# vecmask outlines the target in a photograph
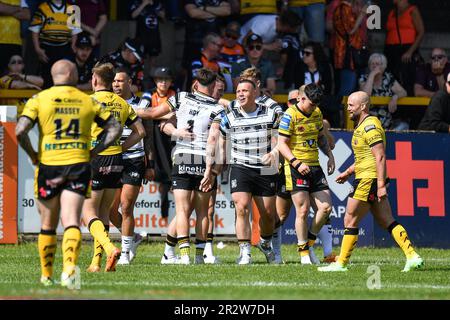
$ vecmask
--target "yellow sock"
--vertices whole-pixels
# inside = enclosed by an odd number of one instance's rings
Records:
[[[388,229],[394,239],[400,247],[404,253],[407,258],[409,258],[415,255],[416,253],[412,244],[404,227],[396,222],[395,222],[391,224]]]
[[[46,277],[51,278],[53,274],[53,266],[55,257],[55,253],[57,245],[57,238],[55,230],[41,230],[41,231],[38,237],[38,248],[40,259],[42,277]]]
[[[180,251],[180,255],[183,256],[185,255],[190,256],[190,249],[189,236],[186,236],[182,237],[178,237],[178,244]]]
[[[302,244],[297,244],[298,249],[297,249],[299,253],[300,257],[306,256],[309,255],[309,247],[308,242],[306,242]]]
[[[63,272],[67,273],[67,274],[71,275],[74,271],[79,255],[81,243],[81,234],[80,230],[78,226],[70,226],[65,229],[64,233],[62,246],[63,254]]]
[[[94,253],[91,261],[91,265],[99,266],[100,268],[103,254],[103,248],[97,239],[94,238],[94,244],[93,242],[94,248]]]
[[[115,248],[110,239],[103,223],[98,219],[94,219],[90,221],[88,228],[91,234],[94,238],[94,239],[98,241],[105,251],[107,255],[110,255]]]
[[[345,228],[344,234],[341,247],[341,251],[339,256],[338,263],[345,265],[347,264],[354,249],[356,245],[358,237],[358,232],[359,232],[358,228]]]
[[[313,247],[315,242],[317,238],[317,235],[312,234],[314,233],[308,232],[308,245],[309,247]]]

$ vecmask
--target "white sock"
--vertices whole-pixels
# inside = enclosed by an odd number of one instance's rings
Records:
[[[121,236],[122,244],[122,252],[129,253],[134,237],[135,236]]]
[[[206,242],[204,250],[204,255],[207,256],[213,256],[213,247],[212,242]]]
[[[171,246],[166,243],[165,245],[164,256],[165,254],[167,258],[171,258],[175,256],[175,248],[176,248],[175,246]]]
[[[239,245],[240,249],[241,256],[242,255],[247,255],[245,254],[251,255],[251,247],[250,243],[243,243]]]
[[[272,247],[272,238],[268,239],[263,239],[261,236],[260,239],[261,247],[265,249],[268,249]]]
[[[324,257],[329,256],[332,252],[332,229],[331,224],[325,224],[321,229],[318,234],[317,237],[321,240],[323,247]]]

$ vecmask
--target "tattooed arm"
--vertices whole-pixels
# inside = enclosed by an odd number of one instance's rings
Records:
[[[122,132],[122,128],[119,122],[112,116],[110,116],[103,126],[104,132],[101,139],[97,145],[91,151],[91,159],[97,156],[101,152],[109,147],[115,140],[119,138]]]
[[[30,158],[33,164],[33,165],[37,165],[39,161],[38,157],[38,153],[34,150],[29,137],[28,133],[31,129],[33,127],[34,123],[30,118],[23,116],[18,119],[15,131],[16,136],[19,143],[22,148],[23,148]]]

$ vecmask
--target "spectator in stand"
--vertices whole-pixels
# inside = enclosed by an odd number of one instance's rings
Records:
[[[8,65],[7,72],[4,76],[0,78],[0,89],[31,89],[40,90],[43,85],[44,81],[40,76],[30,75],[24,73],[25,65],[23,59],[20,55],[13,55],[8,61]],[[17,112],[19,116],[22,112],[24,107],[27,99],[0,99],[0,104],[9,105],[17,105]]]
[[[431,63],[426,63],[428,64],[422,66],[417,70],[416,79],[414,87],[414,95],[417,96],[427,97],[431,97],[437,92],[444,89],[446,80],[445,76],[450,72],[450,63],[448,63],[448,58],[445,50],[441,48],[433,48],[431,55]]]
[[[160,192],[161,198],[161,216],[167,218],[169,213],[169,204],[168,195],[171,185],[171,181],[172,161],[171,154],[174,143],[172,141],[170,136],[166,135],[163,131],[166,120],[153,120],[154,126],[155,160],[155,180],[161,184]],[[151,104],[152,108],[160,106],[177,93],[171,88],[173,81],[173,75],[170,69],[166,67],[155,68],[153,75],[153,79],[156,84],[156,88],[151,95]]]
[[[264,45],[264,49],[268,51],[280,51],[282,48],[282,43],[278,36],[281,33],[298,33],[299,26],[301,25],[301,20],[296,13],[286,10],[277,15],[257,15],[247,22],[240,30],[241,34],[240,42],[244,44],[246,40],[250,35],[255,34],[259,35],[262,39]]]
[[[220,35],[219,19],[230,15],[231,11],[229,3],[223,0],[186,0],[184,8],[187,14],[184,49],[183,53],[182,66],[185,70],[189,70],[192,61],[200,56],[203,40],[206,34],[213,32]]]
[[[20,33],[20,21],[30,19],[30,13],[26,1],[22,0],[4,0],[0,2],[0,74],[4,71],[11,56],[16,55],[22,55],[22,41]]]
[[[394,0],[394,7],[389,13],[386,25],[386,36],[384,52],[388,60],[388,68],[405,88],[409,96],[414,94],[414,84],[417,65],[423,62],[418,50],[421,42],[424,36],[425,31],[423,21],[419,10],[416,5],[411,5],[408,0]]]
[[[419,126],[419,130],[433,130],[437,132],[450,133],[450,73],[448,73],[446,79],[446,83],[444,89],[437,92],[432,98],[429,106],[426,110],[426,113]]]
[[[144,46],[144,55],[149,57],[149,63],[152,68],[154,66],[156,57],[161,53],[161,41],[159,25],[159,19],[165,20],[165,12],[160,0],[134,0],[130,6],[131,16],[133,19],[137,20],[136,31],[136,38],[139,39]]]
[[[100,48],[101,34],[106,25],[108,20],[107,15],[107,10],[105,4],[103,0],[76,0],[75,4],[79,6],[81,11],[81,25],[82,29],[90,35],[92,44],[94,47],[93,52],[94,58],[99,58],[100,54]]]
[[[208,33],[203,40],[203,48],[201,51],[201,55],[192,61],[191,66],[191,72],[189,73],[187,85],[190,88],[192,84],[197,75],[198,70],[205,68],[220,74],[225,78],[228,88],[230,88],[230,92],[232,92],[233,84],[231,76],[231,64],[221,60],[221,50],[223,46],[223,40],[218,34],[214,33]]]
[[[241,24],[244,24],[255,16],[258,15],[273,15],[277,14],[277,0],[240,0],[240,19]]]
[[[245,53],[244,49],[238,41],[240,35],[240,31],[241,25],[236,21],[230,21],[227,25],[222,36],[223,40],[223,46],[220,52],[223,60],[231,64],[244,57]]]
[[[328,120],[332,127],[335,128],[340,127],[341,113],[340,101],[336,101],[333,94],[333,75],[331,66],[321,44],[314,42],[308,42],[305,46],[302,52],[303,60],[299,71],[296,75],[296,87],[300,87],[302,85],[307,85],[311,83],[315,83],[321,87],[323,91],[323,97],[320,106],[324,119]],[[288,64],[288,69],[290,69],[290,64]]]
[[[359,30],[366,15],[365,7],[359,7],[359,0],[353,0],[349,1],[341,0],[336,8],[333,16],[334,44],[334,68],[339,71],[339,86],[338,95],[342,97],[350,95],[356,87],[357,83],[357,79],[358,67],[353,56],[353,50],[359,50],[363,48],[364,43]],[[359,8],[359,12],[354,12]]]
[[[100,59],[101,63],[105,63],[110,62],[116,67],[124,67],[130,71],[130,77],[132,81],[131,91],[135,93],[142,90],[142,82],[144,77],[143,60],[143,45],[139,41],[135,39],[127,38],[117,51],[105,56]]]
[[[44,88],[52,87],[53,81],[50,73],[50,69],[53,63],[61,59],[66,59],[73,60],[74,51],[77,34],[83,31],[75,27],[69,27],[68,20],[69,18],[67,1],[59,0],[52,0],[41,4],[38,9],[34,14],[33,19],[29,28],[32,33],[32,38],[35,51],[41,63],[41,70],[40,74],[44,80]]]
[[[324,43],[325,39],[325,22],[324,18],[325,14],[325,0],[283,0],[283,8],[287,8],[295,13],[304,21],[304,25],[309,41]]]
[[[360,90],[364,91],[370,96],[381,96],[392,97],[388,106],[375,106],[370,108],[369,113],[378,117],[384,129],[401,130],[408,130],[409,126],[407,122],[397,113],[397,103],[398,99],[407,96],[406,90],[405,90],[394,77],[392,73],[386,71],[388,63],[385,56],[379,53],[373,53],[369,59],[369,72],[361,76],[360,81]]]
[[[275,74],[275,70],[271,62],[263,58],[262,57],[264,51],[262,38],[258,34],[253,34],[247,38],[246,45],[246,49],[247,55],[242,59],[233,64],[231,69],[232,71],[233,87],[236,88],[238,83],[241,72],[249,68],[255,67],[261,71],[261,91],[270,96],[274,94],[276,89]]]
[[[92,76],[92,69],[95,65],[97,61],[92,53],[93,49],[92,37],[86,32],[83,32],[78,35],[75,47],[75,63],[77,67],[78,77],[77,88],[81,90],[88,91],[92,90],[91,80]]]
[[[302,49],[300,40],[298,32],[290,32],[288,33],[282,33],[281,38],[282,48],[280,52],[280,65],[277,69],[276,74],[278,78],[282,78],[284,85],[285,89],[299,88],[298,81],[296,82],[302,61]]]

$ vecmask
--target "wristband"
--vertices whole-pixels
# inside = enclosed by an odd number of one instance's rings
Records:
[[[291,164],[297,160],[299,160],[295,157],[293,157],[293,158],[289,160],[290,165]]]
[[[297,171],[300,166],[301,166],[302,162],[300,162],[294,167]]]
[[[154,169],[155,165],[155,161],[153,160],[148,160],[147,163],[146,168],[149,169]]]

